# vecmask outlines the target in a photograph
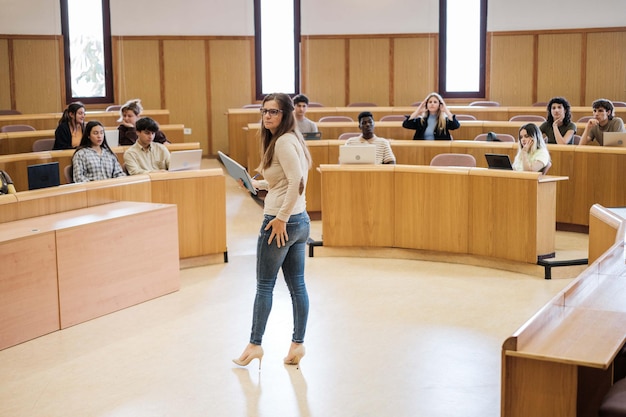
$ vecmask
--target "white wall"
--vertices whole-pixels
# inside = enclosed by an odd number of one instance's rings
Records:
[[[626,25],[626,0],[572,0],[568,1],[538,0],[488,0],[488,32],[545,29],[588,28],[607,27],[621,27]]]
[[[179,2],[168,0],[110,0],[112,34],[116,36],[147,35],[181,35],[252,36],[254,32],[253,0],[194,0]],[[301,0],[302,22],[302,33],[306,35],[341,34],[381,34],[438,32],[438,0],[398,0],[376,1],[348,0]],[[625,0],[603,0],[593,3],[583,0],[572,0],[565,2],[542,0],[488,0],[488,31],[497,31],[574,28],[617,27],[625,25],[624,10]],[[61,31],[59,0],[0,0],[0,34],[60,35]]]

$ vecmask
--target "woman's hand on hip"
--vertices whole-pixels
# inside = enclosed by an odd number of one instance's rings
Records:
[[[278,248],[285,246],[285,245],[288,240],[288,236],[286,230],[286,222],[283,221],[277,218],[274,218],[269,222],[265,228],[265,231],[272,229],[270,236],[268,240],[268,246],[276,237],[276,241]]]

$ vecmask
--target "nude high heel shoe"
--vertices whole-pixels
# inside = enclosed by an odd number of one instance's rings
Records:
[[[298,365],[300,361],[305,354],[305,349],[304,344],[301,343],[297,344],[292,342],[288,355],[284,359],[284,363],[288,365]]]
[[[259,360],[259,371],[261,368],[261,364],[262,358],[264,354],[263,348],[259,345],[249,344],[244,351],[240,357],[236,359],[231,359],[234,363],[240,366],[247,366],[252,360],[257,359]]]

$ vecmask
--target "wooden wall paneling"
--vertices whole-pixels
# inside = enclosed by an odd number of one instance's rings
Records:
[[[346,83],[346,41],[343,39],[321,39],[307,38],[307,67],[301,69],[307,80],[308,91],[305,92],[311,101],[319,102],[327,106],[341,106],[345,105],[345,93],[348,87]]]
[[[349,102],[371,102],[375,103],[379,106],[390,106],[389,100],[390,58],[390,39],[386,38],[369,38],[363,39],[360,38],[356,39],[350,39],[349,56]]]
[[[164,64],[165,104],[170,113],[170,119],[172,123],[181,123],[192,130],[192,134],[185,137],[185,141],[199,142],[202,149],[206,152],[208,148],[208,115],[207,110],[208,106],[206,92],[207,86],[205,52],[205,40],[164,40],[163,44]]]
[[[393,87],[394,106],[408,106],[414,102],[423,100],[426,95],[433,91],[437,91],[437,82],[436,65],[433,61],[438,54],[436,36],[429,36],[427,37],[399,38],[394,38],[394,56],[391,58],[394,60]]]
[[[209,66],[208,70],[211,88],[210,93],[211,139],[211,153],[216,154],[218,150],[229,153],[228,119],[226,115],[229,108],[237,108],[249,103],[251,94],[254,95],[251,75],[254,71],[254,66],[251,60],[254,44],[252,40],[243,39],[223,40],[209,40]]]
[[[552,97],[559,96],[566,97],[572,106],[584,105],[580,102],[581,88],[582,38],[581,34],[549,34],[538,34],[538,68],[537,91],[537,101],[543,101],[548,102]]]
[[[502,106],[526,106],[532,104],[533,90],[533,67],[534,43],[532,35],[492,35],[491,66],[490,71],[491,75],[490,84],[490,100],[498,101]]]
[[[590,105],[595,100],[599,98],[607,98],[611,100],[622,101],[626,101],[626,53],[624,53],[624,45],[626,45],[626,31],[620,32],[609,32],[589,33],[587,36],[586,85],[585,96],[587,102],[581,105]]]
[[[0,91],[4,92],[0,96],[0,109],[11,109],[11,79],[9,47],[9,40],[5,39],[0,39]]]
[[[64,87],[60,65],[60,58],[63,52],[61,42],[54,39],[13,39],[14,76],[16,108],[23,113],[37,113],[56,112],[65,107],[62,101]]]
[[[113,59],[115,71],[115,100],[117,104],[122,104],[129,100],[138,98],[142,100],[143,109],[161,109],[161,84],[162,78],[160,73],[159,56],[159,41],[155,39],[138,39],[118,37],[114,37],[113,42],[115,46]]]

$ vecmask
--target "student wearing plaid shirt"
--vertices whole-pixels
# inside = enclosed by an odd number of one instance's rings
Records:
[[[103,124],[97,121],[90,121],[86,126],[80,144],[72,158],[73,176],[75,183],[94,181],[118,177],[126,175],[116,157],[108,145],[105,137]]]

